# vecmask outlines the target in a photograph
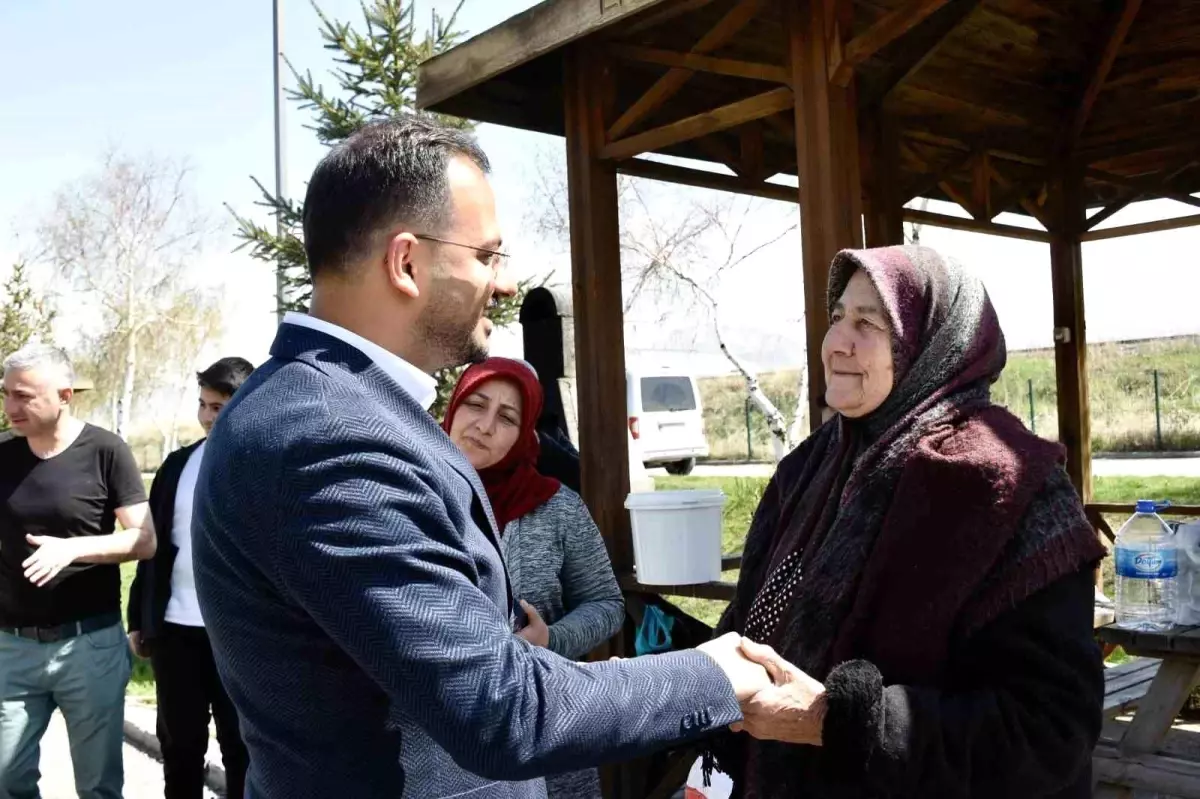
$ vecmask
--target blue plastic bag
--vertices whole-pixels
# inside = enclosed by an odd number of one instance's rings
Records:
[[[635,639],[635,652],[639,656],[667,651],[671,649],[671,632],[675,619],[654,605],[647,605]]]

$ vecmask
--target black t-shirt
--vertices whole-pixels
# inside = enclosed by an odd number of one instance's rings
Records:
[[[53,458],[43,460],[34,455],[24,437],[0,439],[0,627],[58,625],[120,610],[120,571],[117,565],[74,564],[61,572],[49,585],[39,588],[25,578],[22,564],[35,550],[26,540],[26,534],[65,537],[105,535],[115,532],[115,510],[147,501],[144,485],[130,449],[118,436],[87,424],[73,444]]]

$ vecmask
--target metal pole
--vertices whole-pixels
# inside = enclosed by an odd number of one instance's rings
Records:
[[[282,46],[282,0],[273,0],[273,35],[274,117],[275,179],[275,195],[278,200],[283,199],[285,186],[284,137],[284,99],[282,85],[282,72],[284,68]],[[284,312],[285,286],[282,255],[280,255],[277,265],[276,283],[277,321],[282,322]],[[284,234],[284,226],[281,214],[276,213],[276,235],[281,238]]]
[[[745,411],[746,434],[747,450],[747,460],[753,460],[752,438],[751,427],[751,400],[747,398],[744,405]]]
[[[1029,408],[1030,428],[1032,433],[1036,434],[1036,423],[1033,382],[1031,378],[1028,381],[1028,394]]]
[[[1163,448],[1161,422],[1159,381],[1159,372],[1156,368],[1153,372],[1154,384],[1155,411],[1156,423],[1156,434],[1157,450],[1161,452]]]

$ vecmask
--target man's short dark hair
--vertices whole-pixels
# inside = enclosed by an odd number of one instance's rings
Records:
[[[365,126],[334,147],[316,167],[308,185],[303,212],[304,245],[311,275],[344,273],[350,263],[367,252],[381,229],[400,221],[423,228],[415,231],[435,235],[446,219],[449,200],[447,165],[453,157],[466,157],[485,173],[491,169],[487,157],[468,132],[446,126],[430,117],[410,114]]]
[[[254,366],[248,361],[239,357],[227,357],[217,361],[202,372],[197,373],[198,382],[200,387],[214,391],[225,396],[233,396],[254,370]]]

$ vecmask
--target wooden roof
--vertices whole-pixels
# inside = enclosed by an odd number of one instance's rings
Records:
[[[861,120],[881,113],[899,137],[898,179],[905,198],[920,196],[955,201],[982,220],[1006,210],[1038,216],[1048,165],[1070,150],[1088,170],[1083,201],[1090,207],[1105,206],[1107,215],[1136,197],[1169,196],[1200,206],[1189,194],[1200,189],[1200,0],[846,0],[845,17],[851,32],[834,74],[847,83],[855,75]],[[654,152],[726,164],[754,187],[773,174],[797,174],[783,6],[774,0],[548,0],[424,65],[417,102],[431,110],[544,133],[563,135],[562,51],[571,41],[584,40],[606,52],[612,75],[609,155],[615,159]],[[698,138],[635,135],[667,126],[735,103],[721,129]]]

